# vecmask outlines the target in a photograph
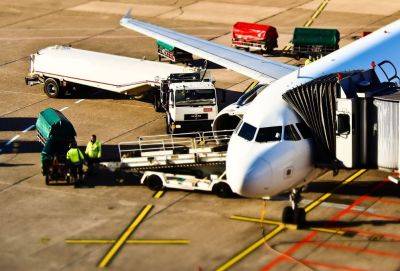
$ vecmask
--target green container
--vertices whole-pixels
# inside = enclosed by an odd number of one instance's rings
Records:
[[[73,126],[69,120],[60,112],[52,108],[47,108],[39,113],[36,123],[36,129],[42,138],[46,141],[51,137],[56,140],[67,140],[72,139],[76,136],[76,132]]]
[[[312,45],[329,46],[336,47],[340,40],[340,32],[336,29],[329,29],[307,28],[295,28],[292,42],[294,46],[305,46]]]
[[[158,47],[159,47],[168,51],[172,52],[175,48],[175,47],[159,40],[156,41]]]

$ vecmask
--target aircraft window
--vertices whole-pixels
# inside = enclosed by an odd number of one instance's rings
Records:
[[[309,127],[304,123],[296,123],[296,125],[303,139],[308,139],[312,137],[312,135]]]
[[[243,123],[243,124],[240,130],[238,135],[243,138],[249,141],[251,141],[254,137],[254,135],[256,131],[256,127],[253,126],[247,123]]]
[[[264,142],[279,141],[281,140],[282,128],[281,126],[273,126],[275,127],[270,127],[260,128],[256,137],[256,142],[260,142],[260,143]]]
[[[291,141],[297,141],[301,139],[300,135],[298,133],[293,125],[288,125],[284,127],[284,140]]]

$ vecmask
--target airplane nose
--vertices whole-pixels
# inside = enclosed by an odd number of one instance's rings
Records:
[[[260,157],[251,160],[252,155],[248,156],[244,155],[237,155],[240,152],[236,152],[236,155],[230,155],[229,149],[226,164],[227,180],[233,192],[246,197],[260,197],[268,195],[268,180],[273,180],[273,172],[270,163]]]
[[[268,179],[273,181],[273,174],[271,166],[269,162],[259,158],[247,168],[244,169],[243,182],[240,190],[240,194],[247,197],[260,197],[268,195]]]

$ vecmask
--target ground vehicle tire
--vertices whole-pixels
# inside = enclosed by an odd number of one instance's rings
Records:
[[[294,211],[290,206],[286,206],[283,211],[282,216],[282,222],[286,224],[293,224],[295,219],[295,215]]]
[[[61,90],[60,85],[58,81],[52,78],[47,78],[44,83],[44,91],[46,95],[50,98],[57,98],[61,96]]]
[[[45,176],[45,181],[46,185],[50,185],[51,178],[50,177],[47,173]]]
[[[166,120],[166,133],[168,134],[172,134],[174,133],[174,129],[172,127],[169,115],[167,113]]]
[[[212,189],[213,193],[217,195],[219,197],[224,198],[228,198],[232,196],[233,194],[233,193],[230,187],[227,183],[223,182],[218,182],[220,183],[215,184]]]
[[[153,105],[156,112],[160,112],[164,111],[162,109],[161,101],[159,97],[159,95],[155,94],[154,93],[154,98]]]
[[[151,175],[146,177],[146,183],[149,188],[154,191],[158,191],[162,189],[163,187],[163,182],[159,176],[157,175]]]

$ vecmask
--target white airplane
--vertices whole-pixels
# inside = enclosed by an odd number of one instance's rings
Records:
[[[257,55],[252,54],[140,21],[131,18],[130,11],[120,20],[121,25],[155,39],[162,41],[256,80],[263,84],[267,84],[257,97],[243,107],[237,104],[233,105],[228,113],[223,111],[222,114],[235,114],[234,106],[243,112],[242,120],[230,140],[227,155],[226,168],[227,178],[233,192],[248,197],[272,197],[284,192],[292,190],[291,196],[292,208],[286,207],[283,213],[283,222],[297,222],[303,220],[305,216],[304,209],[298,208],[299,196],[299,189],[295,189],[312,179],[308,178],[313,171],[314,167],[312,159],[311,141],[304,131],[304,125],[298,114],[283,100],[282,95],[287,91],[293,88],[325,75],[339,72],[364,69],[368,69],[372,61],[379,63],[386,60],[390,60],[396,68],[400,68],[400,19],[332,53],[305,67],[299,68],[269,60]],[[384,78],[382,73],[377,72],[380,79]]]

